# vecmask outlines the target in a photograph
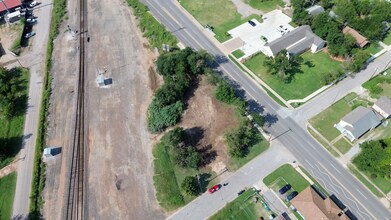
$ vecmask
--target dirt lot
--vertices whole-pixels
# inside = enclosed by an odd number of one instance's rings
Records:
[[[235,110],[231,107],[216,100],[213,95],[214,87],[208,83],[204,78],[195,92],[193,97],[189,101],[188,107],[183,115],[182,122],[178,125],[184,128],[189,132],[197,132],[196,136],[201,136],[202,139],[198,142],[197,148],[200,149],[207,147],[212,147],[211,151],[215,151],[217,155],[215,160],[209,165],[216,170],[220,165],[228,163],[228,157],[227,148],[224,142],[224,135],[226,131],[237,126],[238,122],[235,114]]]
[[[87,86],[89,146],[88,165],[88,213],[89,219],[163,219],[164,217],[157,204],[152,179],[152,155],[153,137],[148,132],[146,126],[146,111],[152,95],[152,91],[159,82],[149,70],[156,56],[143,46],[144,42],[129,8],[122,0],[110,1],[88,1],[88,32],[91,39],[87,46],[88,56],[88,82]],[[66,162],[71,135],[73,114],[75,78],[77,58],[77,47],[76,42],[69,33],[64,32],[68,24],[73,28],[77,22],[73,20],[76,15],[75,2],[69,2],[69,18],[56,42],[54,71],[53,94],[49,138],[49,145],[62,146],[63,150],[61,157],[49,162],[45,194],[45,207],[44,218],[49,219],[61,219],[61,214],[58,207],[63,207]],[[104,72],[104,78],[112,78],[113,84],[105,88],[99,88],[96,82],[98,72]]]

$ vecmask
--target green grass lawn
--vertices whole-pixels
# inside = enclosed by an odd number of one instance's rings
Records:
[[[339,154],[327,143],[316,133],[310,128],[308,128],[308,131],[311,135],[312,136],[325,148],[335,157],[339,157]]]
[[[374,43],[369,46],[370,47],[365,48],[366,51],[373,55],[374,55],[379,52],[384,48],[378,44]]]
[[[386,37],[383,41],[385,44],[390,45],[391,45],[391,36],[390,31],[389,31]]]
[[[378,177],[376,178],[372,178],[371,181],[378,187],[383,191],[383,193],[387,194],[387,193],[391,192],[391,180],[390,178]]]
[[[334,147],[335,147],[343,154],[347,153],[351,148],[352,146],[345,138],[341,138],[341,139],[334,143]]]
[[[227,166],[230,171],[234,171],[238,169],[245,164],[263,152],[268,149],[269,145],[269,142],[268,142],[264,139],[260,133],[258,133],[258,139],[260,140],[258,143],[251,147],[249,153],[246,157],[242,158],[238,158],[232,157],[230,158]]]
[[[309,121],[312,126],[329,141],[331,141],[340,135],[340,133],[335,127],[334,129],[334,124],[337,124],[340,120],[341,119],[352,110],[351,106],[348,103],[349,100],[351,95],[348,95],[344,98],[343,98],[325,110],[314,117]]]
[[[390,69],[386,69],[388,70],[384,71],[388,73],[386,75],[380,74],[366,82],[362,84],[363,87],[369,91],[370,96],[374,98],[378,98],[382,96],[386,96],[390,98],[391,98],[391,71]],[[372,88],[376,88],[374,87],[380,87],[380,92],[374,92],[373,93]]]
[[[300,99],[304,98],[323,86],[321,83],[321,75],[330,72],[342,71],[342,67],[338,61],[331,60],[325,52],[319,52],[313,55],[311,52],[307,52],[301,55],[304,60],[301,66],[301,73],[296,73],[293,80],[289,83],[285,83],[281,81],[278,77],[267,73],[266,69],[263,65],[266,56],[261,53],[257,54],[247,61],[244,64],[257,75],[266,83],[286,100],[295,99]]]
[[[251,189],[245,192],[233,201],[227,204],[225,207],[209,218],[209,220],[224,220],[228,219],[237,220],[249,220],[258,219],[262,216],[264,219],[268,219],[270,214],[265,209],[260,202],[254,203],[254,197],[258,197],[259,201],[262,198]]]
[[[258,9],[264,12],[265,13],[271,11],[280,7],[284,7],[285,3],[284,4],[283,0],[271,0],[267,1],[255,0],[245,0],[245,3],[256,9]]]
[[[245,55],[245,54],[242,50],[238,49],[234,51],[233,50],[232,55],[235,56],[237,58],[239,58]]]
[[[11,162],[19,151],[22,143],[23,130],[24,126],[25,114],[25,110],[27,102],[28,93],[29,73],[27,69],[16,68],[11,71],[18,75],[18,80],[19,90],[18,92],[20,97],[18,101],[20,103],[17,108],[18,108],[18,112],[15,116],[8,120],[0,114],[0,141],[1,145],[0,152],[0,168],[2,168]]]
[[[382,197],[382,194],[366,179],[351,165],[348,165],[348,167],[351,173],[357,177],[372,193],[378,197]]]
[[[11,218],[14,196],[16,185],[16,181],[17,177],[15,172],[12,173],[0,179],[0,219],[2,220],[6,220],[11,219]]]
[[[190,0],[180,0],[181,5],[200,22],[203,27],[207,24],[211,25],[214,29],[215,36],[218,41],[223,42],[231,38],[231,37],[227,32],[232,29],[241,24],[251,19],[256,18],[260,19],[260,16],[254,15],[244,18],[238,13],[235,5],[229,0],[196,0],[198,1]]]
[[[310,186],[310,183],[306,180],[305,180],[303,176],[299,173],[289,164],[285,164],[274,171],[263,179],[263,181],[267,186],[271,186],[273,182],[277,181],[276,180],[280,182],[278,179],[281,177],[292,186],[292,188],[298,192],[302,191],[309,186]],[[283,185],[284,184],[280,184],[279,186]]]

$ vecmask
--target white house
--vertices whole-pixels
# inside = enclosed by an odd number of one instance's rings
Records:
[[[382,96],[373,106],[372,108],[381,115],[385,118],[389,118],[391,114],[391,99],[385,96]]]
[[[339,123],[333,126],[336,128],[352,142],[357,139],[370,130],[378,126],[381,122],[382,117],[376,112],[371,109],[360,106],[354,110],[341,119]]]

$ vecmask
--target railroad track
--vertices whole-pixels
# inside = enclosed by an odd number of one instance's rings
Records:
[[[86,177],[86,165],[87,161],[85,152],[87,147],[85,135],[86,130],[84,125],[85,119],[85,84],[86,64],[85,59],[86,57],[85,50],[87,28],[87,0],[79,0],[80,4],[79,8],[80,12],[79,22],[79,64],[78,85],[77,94],[75,123],[73,141],[71,151],[71,156],[68,189],[65,206],[66,206],[65,214],[64,218],[67,220],[80,219],[87,219],[87,214],[86,209],[87,203],[85,191],[87,178]]]

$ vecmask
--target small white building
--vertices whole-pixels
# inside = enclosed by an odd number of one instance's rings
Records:
[[[310,15],[315,16],[324,12],[325,11],[323,7],[319,5],[315,5],[311,7],[306,9],[306,10]]]
[[[391,99],[385,96],[382,96],[373,106],[372,108],[381,115],[385,118],[389,118],[391,115]]]

